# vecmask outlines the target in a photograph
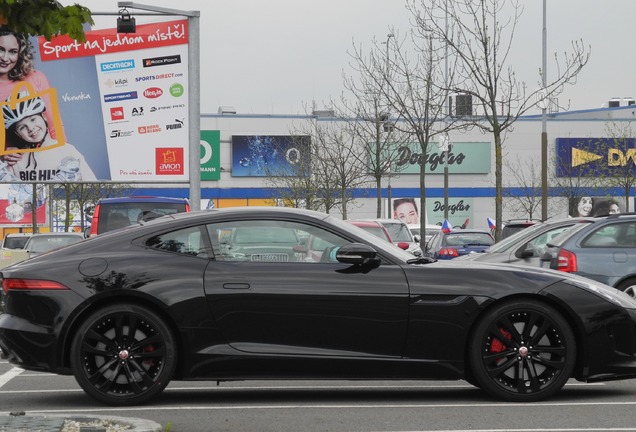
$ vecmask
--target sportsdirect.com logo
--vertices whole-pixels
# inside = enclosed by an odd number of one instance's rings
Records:
[[[112,62],[100,63],[100,70],[103,72],[110,72],[129,69],[133,69],[135,66],[135,61],[132,59],[126,59],[128,60],[123,60]]]

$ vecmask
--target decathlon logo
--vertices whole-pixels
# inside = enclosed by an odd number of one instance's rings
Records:
[[[131,69],[135,68],[135,61],[132,59],[126,59],[128,60],[123,60],[112,62],[100,63],[100,70],[103,72],[111,72],[123,70]]]

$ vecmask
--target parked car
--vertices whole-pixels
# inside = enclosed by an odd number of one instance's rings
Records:
[[[57,249],[82,241],[84,237],[81,233],[73,232],[51,232],[47,233],[37,233],[31,236],[25,245],[24,249],[27,251],[29,258]]]
[[[541,400],[554,394],[571,378],[586,382],[636,377],[636,299],[592,280],[544,269],[468,262],[434,261],[406,253],[359,228],[327,214],[305,210],[268,207],[248,207],[175,214],[90,239],[7,267],[0,272],[5,313],[0,315],[0,348],[10,363],[23,369],[73,375],[85,392],[102,403],[124,406],[146,402],[159,394],[171,380],[321,379],[410,379],[469,380],[489,395],[509,401],[526,402]],[[274,226],[292,232],[299,238],[319,237],[335,252],[320,262],[255,261],[231,253],[219,244],[243,227],[267,230]]]
[[[504,239],[518,232],[534,225],[541,221],[534,219],[529,220],[527,219],[512,219],[504,222],[502,228],[501,239]]]
[[[28,239],[31,237],[32,233],[9,233],[4,236],[1,246],[1,249],[23,249]]]
[[[418,236],[420,238],[420,242],[425,244],[436,234],[441,231],[441,225],[427,224],[424,229],[424,233],[422,234],[421,225],[417,224],[411,224],[407,226],[411,231],[414,236]]]
[[[541,266],[569,273],[574,273],[609,285],[627,293],[632,296],[636,296],[636,214],[616,214],[605,217],[595,218],[589,223],[574,227],[558,236],[548,243],[546,250],[541,257]]]
[[[376,219],[376,221],[382,224],[387,230],[393,243],[400,248],[416,256],[422,256],[423,252],[419,245],[420,237],[413,235],[407,225],[399,219]]]
[[[389,242],[392,242],[390,235],[386,228],[381,223],[377,221],[363,220],[348,220],[346,221],[380,238]]]
[[[130,197],[108,198],[100,199],[95,207],[92,217],[89,235],[92,236],[135,224],[139,221],[145,221],[165,215],[181,212],[190,212],[189,200],[183,198],[140,196],[132,196]]]
[[[535,267],[540,266],[540,257],[545,252],[546,244],[558,235],[568,229],[578,224],[591,221],[591,218],[565,218],[539,222],[516,233],[492,245],[482,253],[465,255],[459,258],[461,260],[471,260],[483,262],[510,263],[527,265]]]
[[[496,242],[489,231],[473,229],[460,229],[445,233],[441,231],[430,240],[427,249],[427,256],[437,259],[446,260],[453,259],[464,255],[483,252]]]

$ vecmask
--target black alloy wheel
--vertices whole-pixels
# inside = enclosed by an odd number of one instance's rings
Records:
[[[143,403],[161,392],[169,382],[174,372],[176,364],[176,348],[175,339],[169,328],[158,315],[143,306],[117,304],[95,311],[79,328],[74,338],[71,350],[71,365],[75,378],[85,392],[100,402],[111,405],[130,405]]]
[[[574,335],[569,325],[559,312],[544,303],[534,300],[517,300],[496,305],[480,321],[475,329],[469,345],[469,359],[472,375],[479,387],[491,395],[504,400],[515,402],[530,402],[547,398],[562,388],[570,377],[575,366],[576,344]]]

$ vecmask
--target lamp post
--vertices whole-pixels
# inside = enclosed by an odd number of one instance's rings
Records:
[[[443,156],[444,160],[444,218],[448,220],[448,193],[449,189],[448,168],[448,156],[450,144],[450,139],[447,133],[442,133],[439,137],[439,147],[442,151]]]
[[[199,20],[201,11],[187,11],[142,4],[130,1],[118,1],[118,8],[143,10],[165,15],[184,16],[188,18],[188,93],[189,159],[189,189],[190,205],[192,210],[200,210],[201,204],[200,169],[200,25]]]
[[[548,216],[547,208],[548,194],[547,166],[548,164],[548,146],[546,118],[547,101],[543,101],[541,106],[542,110],[541,156],[541,188],[542,192],[541,196],[542,212],[542,220],[547,220]],[[543,0],[543,19],[542,42],[542,80],[543,90],[546,91],[547,81],[547,64],[546,53],[547,47],[546,4],[546,0]]]
[[[388,204],[387,205],[387,209],[388,217],[391,218],[392,192],[391,179],[392,161],[393,157],[392,148],[389,148],[388,174],[387,195]],[[386,64],[385,76],[384,79],[388,85],[390,63],[389,60],[389,40],[394,37],[394,33],[389,33],[385,42],[386,46],[386,56],[385,60]],[[385,123],[389,118],[388,102],[387,104],[387,113]],[[387,131],[386,130],[385,124],[383,124],[383,130]],[[391,146],[390,142],[388,145]],[[388,95],[387,98],[388,101]]]

